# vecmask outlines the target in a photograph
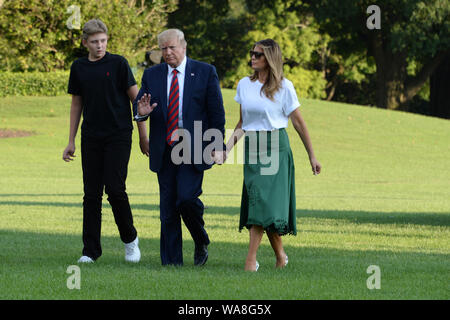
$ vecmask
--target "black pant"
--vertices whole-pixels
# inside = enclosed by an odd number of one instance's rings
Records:
[[[132,136],[130,131],[125,131],[103,138],[95,138],[82,135],[81,140],[81,150],[84,188],[83,209],[83,255],[88,256],[94,260],[101,256],[102,252],[100,240],[101,228],[101,213],[103,190],[104,187],[113,212],[114,218],[118,228],[121,240],[125,243],[133,242],[136,238],[137,232],[133,225],[133,220],[125,185],[127,174],[127,169],[130,156]]]

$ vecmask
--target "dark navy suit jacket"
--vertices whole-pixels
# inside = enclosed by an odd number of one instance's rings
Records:
[[[208,129],[218,129],[222,134],[222,141],[224,137],[225,114],[218,76],[215,67],[209,64],[187,58],[184,83],[183,98],[183,109],[182,113],[183,121],[183,128],[189,132],[191,137],[191,148],[190,150],[194,150],[194,121],[201,121],[201,136]],[[168,105],[167,98],[167,82],[168,66],[165,62],[145,70],[142,79],[141,88],[138,95],[133,104],[133,116],[137,116],[137,101],[141,98],[144,93],[151,93],[151,100],[150,104],[157,103],[157,105],[150,115],[149,145],[150,153],[150,170],[158,173],[161,168],[164,151],[167,145],[166,138]],[[191,152],[191,161],[198,170],[205,170],[210,168],[211,164],[206,163],[201,156],[201,163],[194,163],[194,152]],[[204,149],[210,142],[207,141],[202,143],[202,155]],[[222,142],[222,150],[225,150],[225,146]],[[148,118],[143,118],[138,121],[144,121]]]

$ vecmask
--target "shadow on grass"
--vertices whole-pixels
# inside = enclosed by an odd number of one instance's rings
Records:
[[[61,196],[68,197],[72,197],[70,196],[79,197],[83,197],[83,193],[35,193],[31,194],[13,193],[8,194],[3,192],[0,196],[1,197],[56,197]],[[239,194],[233,193],[229,193],[225,194],[219,193],[215,194],[209,193],[207,194],[202,194],[201,198],[202,197],[209,197],[214,196],[212,197],[220,196],[239,197],[239,200],[241,196],[240,192]],[[158,196],[159,198],[159,193],[133,193],[127,192],[128,196],[132,197],[133,196]]]
[[[415,212],[386,212],[364,211],[354,211],[332,210],[319,210],[297,209],[297,218],[307,218],[330,219],[343,219],[353,223],[360,224],[368,223],[373,224],[407,224],[418,225],[441,226],[450,226],[450,213]]]
[[[373,224],[408,224],[419,225],[442,226],[450,227],[450,213],[406,212],[387,212],[365,211],[323,210],[297,209],[296,211],[297,219],[309,218],[322,219],[328,219],[345,220],[353,223],[360,224],[368,223]],[[235,215],[239,216],[240,212],[240,207],[222,206],[208,206],[206,212],[213,214]]]
[[[298,219],[308,218],[345,220],[352,223],[361,224],[367,223],[374,224],[392,224],[442,226],[446,227],[450,226],[450,213],[414,212],[387,212],[365,211],[324,210],[297,209],[296,213]],[[0,201],[0,205],[19,206],[37,206],[60,207],[77,207],[82,208],[82,203],[80,199],[80,202],[73,203],[65,201],[64,202],[34,201]],[[239,216],[240,212],[240,208],[235,206],[213,206],[205,204],[205,213],[210,214],[220,214],[234,216]],[[131,203],[132,210],[159,211],[159,205],[154,203],[142,204],[135,204]],[[103,208],[111,208],[107,202],[103,204]]]
[[[80,202],[73,203],[69,202],[58,202],[52,201],[54,202],[36,201],[0,201],[0,205],[19,206],[27,206],[61,207],[74,207],[83,208],[82,201],[81,199]],[[159,205],[155,204],[131,204],[132,209],[147,210],[151,211],[152,210],[159,210]],[[107,203],[103,203],[103,208],[111,208],[111,206]]]
[[[190,238],[184,241],[184,267],[161,267],[159,256],[159,239],[140,237],[141,260],[139,264],[126,263],[123,257],[124,251],[119,236],[102,236],[103,255],[93,265],[80,265],[83,278],[83,290],[77,292],[67,289],[66,282],[69,275],[66,271],[67,267],[75,264],[81,253],[81,235],[74,235],[0,230],[0,252],[1,266],[0,299],[207,299],[448,299],[447,283],[448,255],[413,252],[399,252],[308,247],[285,247],[289,257],[289,265],[283,270],[276,270],[273,251],[265,238],[257,254],[261,269],[256,273],[243,272],[243,268],[247,251],[247,243],[216,242],[213,238],[209,250],[210,257],[206,265],[200,268],[193,265],[194,244]],[[369,290],[366,285],[368,276],[367,267],[377,265],[381,270],[381,290]]]

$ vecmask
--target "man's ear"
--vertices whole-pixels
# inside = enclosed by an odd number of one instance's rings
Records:
[[[82,45],[85,47],[87,47],[87,40],[83,39],[82,40]]]

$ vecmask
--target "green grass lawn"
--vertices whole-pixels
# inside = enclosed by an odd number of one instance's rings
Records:
[[[156,175],[148,170],[148,159],[141,154],[135,129],[127,186],[135,222],[139,234],[142,257],[140,264],[127,264],[124,260],[124,250],[108,203],[104,197],[102,236],[103,255],[94,265],[81,265],[81,289],[67,289],[68,269],[81,256],[82,206],[82,188],[79,133],[77,137],[77,159],[69,164],[60,159],[68,138],[70,96],[54,97],[20,97],[0,98],[0,128],[32,131],[34,136],[0,139],[0,299],[449,299],[450,243],[450,121],[360,106],[303,99],[301,111],[308,125],[317,157],[324,169],[319,176],[313,176],[301,141],[290,124],[288,131],[295,160],[298,235],[282,238],[290,261],[286,269],[276,271],[274,256],[268,240],[264,237],[258,256],[260,268],[256,274],[243,271],[248,242],[248,231],[238,232],[240,199],[242,187],[242,166],[238,164],[216,166],[205,174],[202,200],[207,207],[205,214],[206,227],[211,240],[209,261],[202,269],[193,267],[193,243],[187,230],[183,227],[185,265],[181,268],[161,267],[159,255],[159,199]],[[226,129],[233,129],[238,119],[238,106],[233,100],[234,90],[223,90],[227,118]],[[378,265],[381,271],[381,289],[368,290],[366,281],[370,275],[366,271],[370,265]]]

